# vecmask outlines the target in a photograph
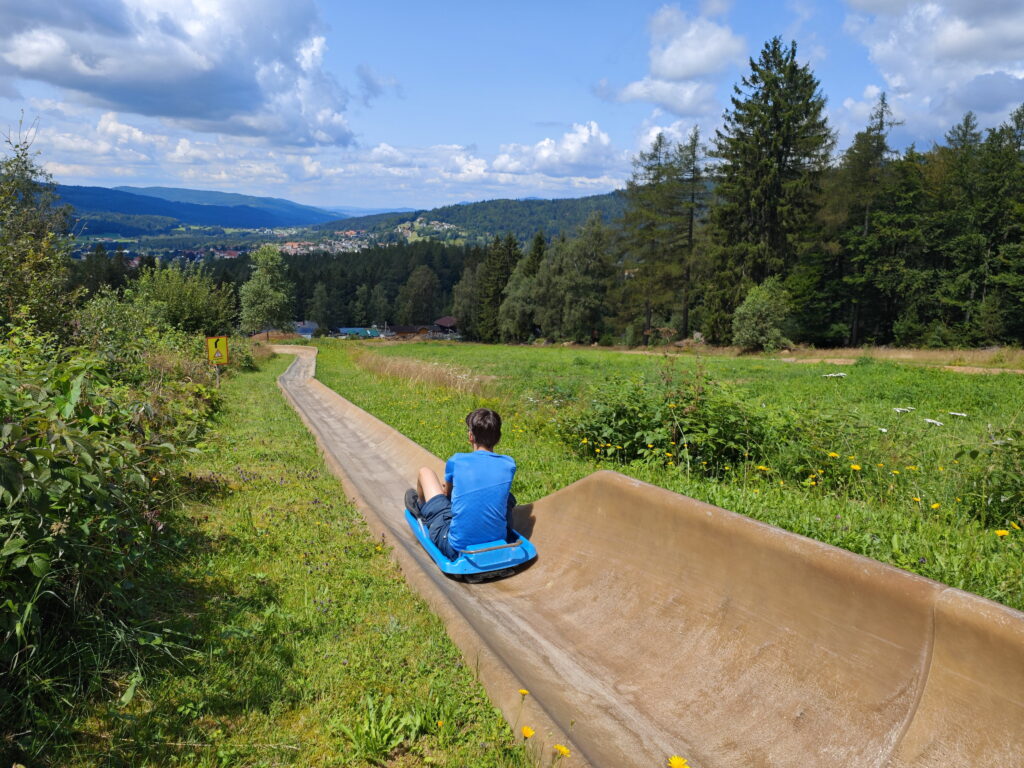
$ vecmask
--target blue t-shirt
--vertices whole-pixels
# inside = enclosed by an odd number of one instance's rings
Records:
[[[452,502],[452,517],[449,535],[449,543],[455,550],[463,550],[484,542],[504,539],[507,533],[508,505],[509,492],[516,469],[515,461],[509,456],[481,450],[468,453],[456,453],[446,462],[445,481],[453,484]]]

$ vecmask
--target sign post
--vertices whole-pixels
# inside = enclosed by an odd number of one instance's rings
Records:
[[[206,343],[208,362],[215,366],[217,385],[219,389],[220,375],[220,366],[228,364],[229,355],[228,350],[228,336],[212,336],[206,338]]]

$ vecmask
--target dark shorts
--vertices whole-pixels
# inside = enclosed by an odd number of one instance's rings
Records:
[[[450,561],[458,557],[459,552],[450,546],[448,539],[452,519],[451,500],[443,494],[438,494],[427,501],[421,506],[418,517],[423,520],[431,540]],[[509,492],[508,508],[509,512],[516,506],[516,498]],[[508,531],[508,536],[512,535],[510,519]]]

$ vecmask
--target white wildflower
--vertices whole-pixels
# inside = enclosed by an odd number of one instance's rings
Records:
[[[885,428],[878,428],[879,432],[883,433],[887,433],[889,429]]]
[[[892,410],[898,413],[907,413],[911,412],[916,409],[912,407],[897,407]]]
[[[841,372],[833,372],[835,373],[824,374],[823,377],[826,378],[845,378],[848,374]]]
[[[967,417],[967,413],[955,412],[948,412],[948,414],[952,416],[963,417]]]
[[[923,420],[927,423],[937,426],[943,426],[943,423],[934,419],[926,418]]]

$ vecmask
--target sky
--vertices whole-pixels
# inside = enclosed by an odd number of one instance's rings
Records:
[[[280,197],[316,206],[423,208],[465,201],[528,197],[561,198],[603,193],[624,186],[634,158],[660,132],[681,141],[696,125],[706,139],[714,136],[733,89],[770,37],[796,41],[799,58],[818,76],[840,152],[864,125],[880,93],[885,92],[900,124],[892,133],[893,145],[929,148],[971,109],[982,127],[995,127],[1024,102],[1024,2],[1018,0],[702,0],[675,3],[595,0],[522,0],[518,2],[273,0],[0,0],[0,128],[8,137],[28,133],[43,165],[58,183],[98,186],[174,186]]]

